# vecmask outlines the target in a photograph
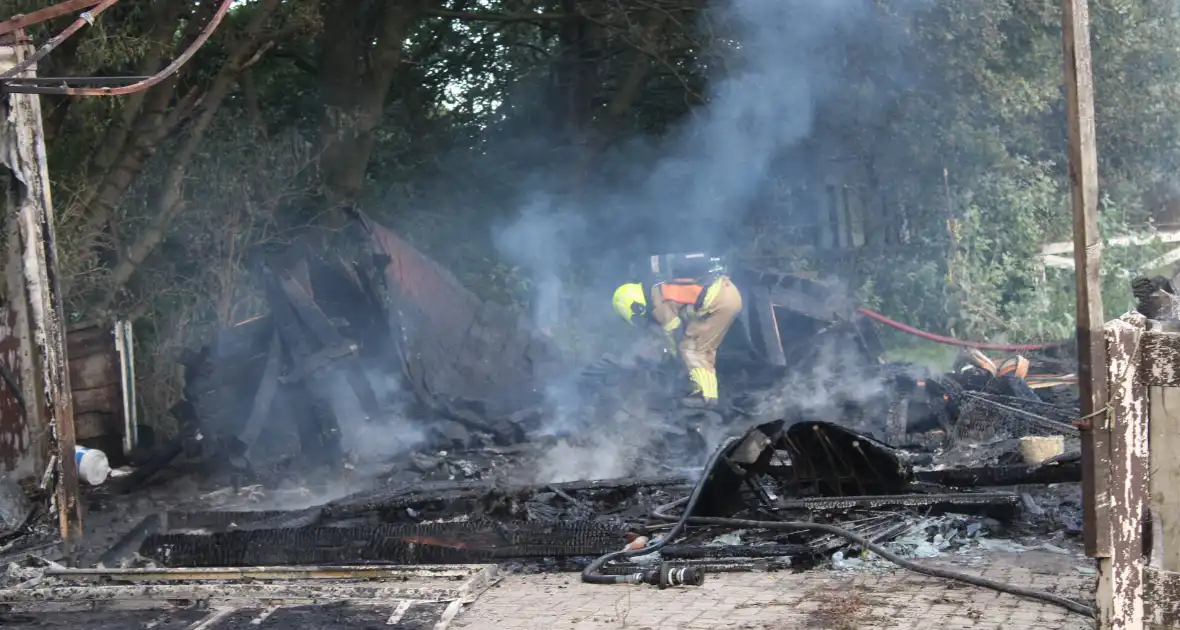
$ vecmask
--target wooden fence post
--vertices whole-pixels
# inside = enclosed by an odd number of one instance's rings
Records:
[[[1098,600],[1099,628],[1103,630],[1139,630],[1144,627],[1143,580],[1143,527],[1148,495],[1148,408],[1147,387],[1141,367],[1143,363],[1141,344],[1147,319],[1139,313],[1130,313],[1105,325],[1105,338],[1107,347],[1109,390],[1112,394],[1109,411],[1091,419],[1096,429],[1103,428],[1110,437],[1108,459],[1110,478],[1107,509],[1110,516],[1108,545],[1110,556],[1099,560]]]
[[[1102,244],[1098,222],[1099,191],[1094,103],[1088,6],[1087,0],[1062,0],[1062,25],[1069,150],[1068,163],[1072,197],[1074,256],[1077,307],[1078,381],[1082,414],[1086,421],[1092,420],[1097,412],[1106,409],[1108,400],[1105,345],[1099,331],[1103,330],[1105,317],[1100,289],[1100,265]],[[1102,498],[1108,494],[1109,470],[1105,466],[1110,436],[1094,423],[1084,422],[1082,429],[1084,539],[1087,554],[1098,559],[1110,557],[1110,532],[1106,530],[1111,517]]]

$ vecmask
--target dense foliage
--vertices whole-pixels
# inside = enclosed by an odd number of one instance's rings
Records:
[[[846,9],[816,15],[820,3],[782,0],[762,25],[741,25],[741,7],[771,0],[736,0],[722,8],[696,0],[450,0],[440,6],[415,0],[253,0],[237,3],[211,40],[177,76],[138,96],[43,100],[69,314],[76,320],[128,315],[136,321],[150,414],[159,413],[176,394],[172,362],[178,350],[262,309],[250,272],[252,254],[306,233],[336,248],[345,205],[356,204],[409,237],[485,297],[538,310],[573,345],[584,344],[586,311],[599,308],[604,259],[670,247],[661,239],[688,222],[725,237],[709,243],[751,263],[838,278],[883,312],[917,326],[971,338],[1052,339],[1072,334],[1072,273],[1038,264],[1040,246],[1070,237],[1059,3],[1055,0],[832,0]],[[1180,19],[1173,4],[1136,0],[1095,0],[1091,2],[1105,235],[1174,222],[1180,154]],[[41,63],[44,76],[147,75],[163,67],[199,33],[217,3],[210,0],[122,0]],[[693,166],[714,170],[732,165],[707,161],[713,151],[745,152],[728,140],[773,139],[741,195],[721,185],[707,223],[660,202],[694,179]],[[804,194],[831,179],[860,201],[859,238],[822,247],[813,225],[829,221],[829,208]],[[1149,246],[1106,250],[1108,310],[1126,310],[1124,278],[1163,250]],[[755,29],[774,35],[781,18],[784,41],[806,22],[804,43],[742,39]],[[745,118],[708,122],[711,107],[727,99]],[[51,5],[47,0],[8,0],[8,14]],[[33,29],[38,42],[64,27],[69,17]],[[678,180],[668,174],[676,164],[688,164]],[[765,128],[780,119],[795,130]],[[765,127],[729,133],[745,123]]]

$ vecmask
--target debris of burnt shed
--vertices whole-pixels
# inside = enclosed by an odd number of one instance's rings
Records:
[[[551,341],[525,316],[477,298],[450,273],[389,230],[357,212],[369,255],[350,262],[325,256],[303,240],[265,259],[259,267],[269,312],[220,332],[212,343],[185,357],[185,400],[173,410],[186,428],[122,485],[131,490],[183,452],[236,472],[242,483],[283,461],[297,460],[301,466],[336,465],[347,455],[340,446],[341,417],[373,419],[393,412],[412,419],[427,433],[427,443],[442,450],[491,443],[505,445],[524,442],[546,412],[542,393],[553,374],[568,373]],[[791,366],[816,364],[821,354],[838,354],[868,369],[881,361],[881,347],[874,330],[841,293],[821,283],[796,276],[739,268],[730,273],[748,295],[744,316],[721,350],[718,367],[737,399],[776,387]],[[673,391],[684,379],[642,362],[627,367],[606,363],[584,369],[578,379],[591,404],[576,413],[591,425],[637,396],[645,398],[651,418],[666,418],[668,441],[684,437],[674,452],[693,450],[703,458],[704,445],[684,429],[684,410],[675,409]]]
[[[672,409],[667,391],[672,378],[649,365],[601,364],[581,373],[579,384],[618,404],[622,387],[648,397],[648,415],[666,425],[665,443],[680,435],[702,453],[707,445],[691,423],[716,423],[743,437],[706,475],[697,516],[773,518],[836,524],[875,543],[913,531],[919,514],[980,514],[999,521],[1012,520],[1026,502],[1010,486],[1080,480],[1069,379],[1043,375],[1062,372],[1059,358],[1048,357],[993,363],[975,352],[948,374],[934,374],[911,365],[883,363],[874,332],[819,283],[778,274],[738,271],[733,275],[756,300],[718,364],[730,386],[727,409],[709,415]],[[434,262],[362,215],[374,260],[350,263],[325,258],[304,243],[271,258],[261,267],[271,312],[232,328],[187,360],[186,431],[132,478],[130,489],[188,446],[248,477],[291,456],[337,467],[345,454],[340,447],[340,408],[333,397],[346,393],[353,412],[374,419],[409,398],[415,407],[397,409],[434,433],[428,447],[469,453],[528,441],[544,412],[536,387],[560,363],[549,341],[525,318],[479,300]],[[105,565],[144,561],[175,567],[520,561],[545,569],[617,549],[626,541],[655,540],[667,530],[667,510],[685,500],[696,475],[518,486],[484,478],[434,483],[411,479],[312,508],[290,511],[173,511],[149,516],[103,557]],[[664,560],[716,570],[800,566],[850,545],[838,536],[799,532],[758,532],[740,539],[726,538],[724,528],[696,528],[660,550]],[[832,354],[851,359],[811,385],[831,394],[827,405],[798,405],[785,383]],[[1061,436],[1062,446],[1052,458],[1030,459],[1022,450],[1024,438]],[[374,375],[398,381],[398,390],[383,391]],[[327,396],[314,382],[342,383]],[[627,571],[632,562],[607,566],[605,571]]]
[[[297,459],[302,466],[338,466],[346,455],[340,445],[341,414],[367,421],[392,413],[415,418],[439,448],[471,447],[477,435],[499,445],[521,442],[540,402],[535,383],[557,356],[548,339],[538,334],[528,319],[499,305],[479,300],[448,272],[388,230],[360,216],[371,254],[351,263],[321,255],[304,240],[264,260],[259,268],[270,312],[220,332],[212,343],[183,358],[186,371],[185,399],[173,411],[185,427],[180,436],[126,482],[125,488],[132,489],[183,452],[251,476],[284,460]]]
[[[166,514],[160,532],[144,538],[138,556],[164,566],[248,566],[264,564],[317,565],[335,563],[449,563],[529,561],[537,568],[617,550],[627,537],[659,537],[667,510],[683,502],[692,482],[686,477],[507,486],[485,481],[409,484],[397,490],[368,492],[310,509],[291,512],[174,512]],[[916,456],[833,423],[776,421],[753,427],[708,471],[694,515],[802,520],[840,525],[874,542],[888,541],[914,528],[914,514],[979,514],[1003,522],[1015,518],[1022,507],[1022,495],[1010,489],[985,488],[997,480],[1011,486],[1035,477],[1046,464],[1010,468],[1005,479],[974,478],[965,472],[949,477],[955,485],[940,484],[927,473],[915,470]],[[664,560],[730,570],[752,566],[750,558],[773,559],[759,567],[806,565],[849,544],[837,536],[763,532],[739,543],[717,544],[718,529],[704,528],[660,550]]]

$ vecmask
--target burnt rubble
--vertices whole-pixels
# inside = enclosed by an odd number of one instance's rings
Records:
[[[148,517],[152,532],[133,531],[127,539],[138,537],[138,547],[122,542],[123,556],[104,558],[113,563],[146,563],[168,567],[360,564],[368,563],[423,564],[510,562],[536,569],[578,566],[589,557],[614,551],[639,537],[656,540],[665,527],[667,511],[684,501],[694,481],[689,476],[513,486],[492,480],[409,483],[396,490],[368,491],[302,510],[172,511]],[[1011,489],[987,488],[992,480],[973,478],[960,468],[954,484],[938,483],[930,471],[915,470],[915,455],[833,423],[776,421],[751,428],[707,475],[694,516],[810,521],[839,525],[877,543],[912,534],[918,524],[938,514],[960,519],[964,538],[1013,527],[1031,499]],[[752,533],[726,543],[724,529],[702,528],[660,550],[663,561],[718,570],[806,566],[848,547],[848,541],[831,535]],[[1061,466],[1054,463],[1014,467],[1010,475],[1021,483],[1041,469]]]
[[[569,570],[624,547],[659,551],[603,565],[605,575],[639,575],[666,587],[671,566],[706,571],[766,570],[807,567],[823,561],[847,568],[867,546],[883,544],[916,555],[972,545],[995,536],[1032,536],[1061,545],[1080,532],[1080,499],[1071,491],[1081,479],[1076,403],[1067,357],[1047,355],[995,363],[978,352],[966,352],[951,373],[935,373],[915,365],[883,362],[874,331],[839,294],[809,279],[738,269],[733,278],[750,296],[748,311],[723,346],[718,365],[727,398],[717,411],[678,408],[679,370],[641,356],[607,359],[582,367],[565,365],[555,346],[524,317],[478,299],[440,266],[362,215],[369,252],[360,263],[329,259],[302,242],[259,265],[270,311],[222,332],[213,343],[186,357],[186,399],[175,411],[183,426],[176,438],[130,456],[131,473],[85,491],[91,535],[73,560],[82,566],[191,568],[283,566],[498,564],[520,570]],[[0,510],[0,561],[21,564],[44,553],[51,528],[42,510]],[[758,526],[771,521],[816,524],[852,534]],[[574,468],[562,453],[581,453],[591,465]],[[555,460],[566,467],[555,473],[539,463]],[[748,527],[709,523],[740,518]],[[695,491],[692,515],[680,514]],[[736,435],[722,453],[715,446]]]

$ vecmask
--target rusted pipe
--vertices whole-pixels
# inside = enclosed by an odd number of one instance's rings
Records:
[[[203,46],[219,25],[234,0],[222,0],[222,4],[201,33],[187,49],[168,66],[156,74],[141,81],[120,87],[98,87],[94,88],[74,87],[63,87],[50,91],[42,91],[43,94],[62,94],[74,96],[117,96],[130,94],[145,90],[159,83],[175,73],[192,58],[195,53]]]
[[[53,86],[59,84],[99,85],[112,84],[123,84],[132,81],[137,81],[149,78],[148,76],[106,77],[38,77],[14,77],[9,80],[10,85],[16,84],[20,86],[35,85],[44,85]]]
[[[18,15],[0,23],[0,35],[8,34],[71,12],[87,8],[97,4],[102,0],[70,0],[26,14]]]
[[[0,76],[0,80],[9,79],[20,76],[23,72],[34,65],[76,32],[85,24],[93,24],[96,17],[119,0],[103,0],[93,8],[84,12],[68,27],[39,48],[35,54],[15,66]]]
[[[881,314],[866,308],[861,307],[856,310],[861,314],[883,324],[918,337],[946,345],[985,350],[993,350],[1014,352],[1043,350],[1064,345],[1069,342],[1063,342],[1028,344],[995,344],[967,341],[930,333],[893,320]]]
[[[234,0],[224,0],[202,32],[184,52],[165,68],[156,74],[131,84],[117,87],[85,87],[30,85],[2,85],[3,91],[14,93],[32,93],[45,95],[96,96],[117,96],[130,94],[146,90],[174,74],[191,59],[194,54],[203,46],[221,22]],[[29,65],[49,52],[81,25],[76,22],[71,27],[55,38],[33,57],[25,61]],[[104,0],[103,9],[118,0]],[[0,80],[14,78],[7,74],[0,76]],[[13,70],[24,71],[21,66]],[[99,11],[90,12],[91,17]]]

